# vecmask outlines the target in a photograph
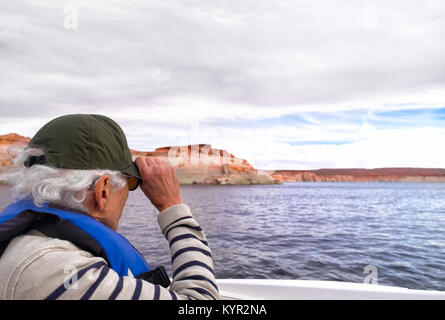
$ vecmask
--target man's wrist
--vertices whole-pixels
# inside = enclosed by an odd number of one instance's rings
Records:
[[[157,219],[160,227],[162,231],[169,225],[170,225],[174,222],[185,217],[193,217],[189,207],[185,204],[183,203],[179,203],[175,205],[173,205],[165,209],[157,215]]]
[[[163,205],[158,207],[159,212],[161,212],[170,207],[175,205],[182,204],[184,203],[181,201],[176,201],[178,202],[173,202],[166,204]]]

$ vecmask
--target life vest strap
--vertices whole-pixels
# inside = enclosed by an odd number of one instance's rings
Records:
[[[136,278],[144,280],[154,284],[158,284],[166,288],[169,286],[171,282],[165,269],[162,265],[156,268],[136,276]]]

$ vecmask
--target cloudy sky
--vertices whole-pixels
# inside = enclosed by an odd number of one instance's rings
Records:
[[[327,167],[391,167],[396,166],[445,167],[445,33],[445,2],[440,0],[346,0],[340,1],[298,0],[249,0],[235,1],[209,0],[155,1],[143,0],[47,1],[0,0],[0,134],[11,132],[32,136],[44,123],[57,116],[69,113],[101,113],[115,119],[125,130],[131,148],[146,151],[160,146],[208,143],[246,159],[259,169],[311,169]]]

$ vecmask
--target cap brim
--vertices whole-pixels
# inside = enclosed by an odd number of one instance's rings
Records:
[[[132,163],[128,168],[121,170],[122,172],[126,174],[134,177],[140,180],[142,180],[140,173],[136,164],[134,163],[136,162],[132,162]]]

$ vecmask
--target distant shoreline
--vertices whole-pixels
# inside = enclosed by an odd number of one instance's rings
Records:
[[[347,169],[329,169],[307,170],[276,170],[270,175],[275,179],[285,182],[445,182],[445,169],[437,168],[401,168],[388,168],[366,169],[355,168]]]
[[[445,181],[284,181],[283,184],[302,184],[329,183],[333,183],[331,184],[340,183],[389,183],[420,183],[435,183],[439,184],[441,183],[445,183]]]
[[[209,144],[195,144],[184,146],[169,146],[157,148],[152,151],[142,151],[130,150],[134,158],[141,156],[155,158],[166,161],[170,161],[175,168],[179,183],[183,185],[258,185],[279,184],[291,182],[427,182],[445,182],[445,169],[437,168],[394,167],[369,169],[359,168],[326,169],[308,170],[262,170],[254,168],[247,160],[239,158],[225,150],[214,148]],[[0,136],[0,174],[9,167],[14,166],[12,158],[8,151],[11,146],[16,145],[26,146],[31,138],[14,133],[4,134]],[[0,181],[0,185],[6,184]]]

